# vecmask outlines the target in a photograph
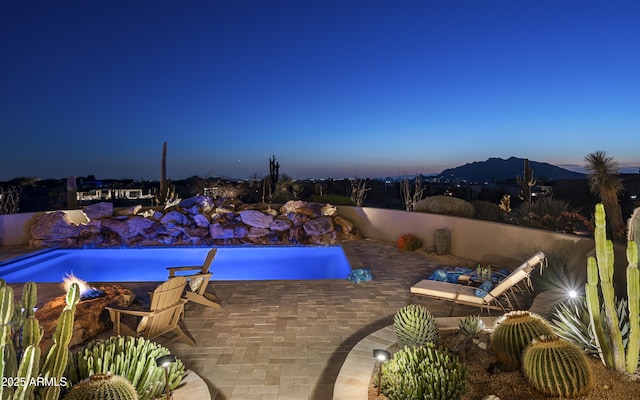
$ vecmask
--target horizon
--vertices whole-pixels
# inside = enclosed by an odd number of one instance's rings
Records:
[[[640,133],[640,46],[639,3],[621,0],[607,2],[506,0],[441,2],[328,1],[320,3],[250,0],[243,2],[194,1],[185,6],[169,1],[115,1],[105,4],[90,2],[8,2],[0,7],[0,51],[7,61],[0,79],[0,181],[23,177],[110,176],[102,179],[159,179],[162,142],[168,142],[167,175],[171,180],[197,176],[219,176],[237,179],[268,175],[268,160],[273,154],[280,163],[280,173],[299,179],[429,175],[472,162],[515,156],[584,173],[584,156],[602,149],[619,162],[621,173],[637,173],[640,163],[636,149],[628,143]]]

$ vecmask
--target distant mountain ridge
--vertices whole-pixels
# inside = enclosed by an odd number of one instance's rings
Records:
[[[517,176],[523,176],[524,166],[524,159],[515,157],[511,157],[505,160],[501,158],[490,158],[484,161],[468,163],[462,166],[446,169],[435,178],[438,180],[446,180],[450,181],[461,180],[466,180],[472,182],[492,182],[508,180],[515,180]],[[575,172],[547,163],[538,162],[529,160],[529,166],[533,171],[533,178],[541,180],[576,179],[585,178],[585,174]]]

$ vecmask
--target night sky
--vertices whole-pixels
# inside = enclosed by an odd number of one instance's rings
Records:
[[[179,179],[194,175],[239,178],[268,175],[268,159],[275,154],[282,173],[298,178],[372,177],[420,173],[428,174],[491,157],[523,157],[580,171],[585,154],[605,149],[627,171],[637,172],[640,165],[640,1],[489,0],[361,1],[112,1],[18,1],[1,2],[0,8],[0,180],[26,176],[46,178],[94,175],[98,178],[159,179],[162,142],[168,142],[167,169],[170,178]]]

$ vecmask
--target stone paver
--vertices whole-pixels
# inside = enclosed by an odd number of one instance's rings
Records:
[[[346,243],[349,252],[359,259],[354,264],[371,268],[375,280],[356,284],[346,280],[306,281],[213,281],[208,288],[221,299],[222,310],[213,310],[190,302],[185,308],[184,327],[197,343],[195,348],[179,342],[170,344],[169,349],[206,382],[213,400],[230,399],[333,399],[334,385],[345,360],[354,346],[371,334],[386,329],[392,322],[394,313],[407,303],[410,286],[429,275],[438,266],[417,253],[398,251],[393,243],[365,240]],[[39,303],[63,293],[56,284],[40,284],[39,289]],[[447,316],[450,303],[432,300],[423,302],[435,316]],[[139,284],[123,283],[142,296],[158,284],[146,282]],[[479,309],[457,306],[455,315],[477,314]],[[382,345],[391,339],[387,333]],[[16,286],[16,295],[20,295],[21,287]],[[215,260],[211,267],[215,277]],[[368,357],[363,353],[352,357]]]

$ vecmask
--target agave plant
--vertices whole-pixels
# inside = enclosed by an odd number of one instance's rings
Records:
[[[585,299],[580,299],[558,304],[553,310],[551,314],[551,325],[555,334],[579,347],[589,355],[596,355],[599,353],[597,343],[592,329],[590,326],[590,318]],[[622,335],[624,348],[626,349],[628,343],[630,330],[628,313],[627,300],[623,298],[616,301],[616,309],[618,317],[618,324]]]

